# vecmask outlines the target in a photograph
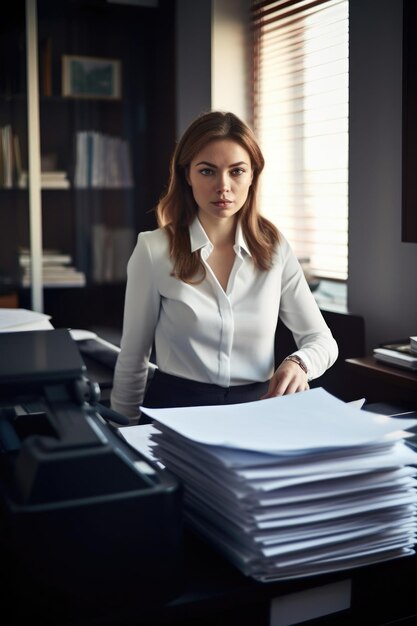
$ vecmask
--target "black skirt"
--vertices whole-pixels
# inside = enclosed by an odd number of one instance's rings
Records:
[[[259,400],[268,390],[269,381],[226,387],[200,382],[178,377],[164,373],[156,369],[145,396],[143,406],[151,408],[170,408],[175,407],[235,404]],[[140,423],[150,423],[149,418],[142,413]]]

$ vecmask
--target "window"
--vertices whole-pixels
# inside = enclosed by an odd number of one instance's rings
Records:
[[[289,241],[301,261],[308,261],[311,274],[317,277],[343,280],[347,279],[348,219],[348,0],[266,0],[254,2],[252,8],[254,39],[254,77],[253,124],[266,160],[261,189],[261,205],[265,216],[275,223]]]

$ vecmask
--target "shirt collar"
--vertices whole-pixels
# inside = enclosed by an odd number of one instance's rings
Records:
[[[251,253],[249,248],[244,237],[240,221],[239,221],[237,226],[235,240],[235,244],[234,248],[236,253],[240,254],[243,249],[250,257]]]
[[[195,218],[189,228],[191,249],[191,252],[194,252],[199,249],[203,248],[208,245],[212,247],[212,245],[197,216]]]
[[[192,253],[207,246],[211,249],[212,245],[207,235],[198,218],[197,216],[189,227],[191,250]],[[238,222],[236,231],[234,247],[236,254],[241,254],[241,250],[244,250],[250,257],[251,254],[248,246],[244,238],[240,222]]]

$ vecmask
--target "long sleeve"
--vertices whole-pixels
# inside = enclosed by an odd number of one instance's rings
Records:
[[[280,316],[285,325],[292,331],[298,350],[294,353],[299,355],[307,365],[309,378],[311,380],[320,376],[336,361],[338,354],[338,347],[323,317],[305,278],[303,271],[295,255],[284,238],[278,251],[282,256],[283,267],[281,301],[280,306]]]
[[[139,414],[139,406],[142,402],[145,390],[149,361],[160,305],[160,297],[154,278],[154,265],[151,252],[144,236],[140,234],[135,248],[129,261],[127,269],[127,280],[121,348],[116,365],[111,396],[111,405],[114,410],[133,419],[138,418]]]

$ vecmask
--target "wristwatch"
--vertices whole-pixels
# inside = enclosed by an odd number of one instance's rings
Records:
[[[286,361],[292,361],[298,364],[301,369],[308,375],[308,369],[305,363],[304,362],[298,355],[293,354],[288,356],[283,360]]]

